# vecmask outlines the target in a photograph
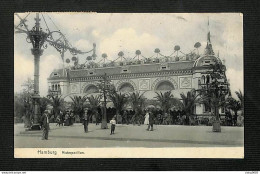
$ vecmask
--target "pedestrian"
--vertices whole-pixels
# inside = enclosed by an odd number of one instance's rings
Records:
[[[70,125],[73,125],[75,120],[75,117],[73,111],[71,111],[70,116]]]
[[[149,125],[149,113],[147,111],[145,117],[144,125]]]
[[[60,115],[57,115],[56,122],[56,127],[58,124],[60,128],[60,122],[61,118],[60,120]]]
[[[100,120],[100,116],[98,112],[99,111],[95,111],[94,116],[95,114],[96,121],[96,125],[99,125]]]
[[[84,128],[84,132],[87,133],[88,131],[88,122],[89,122],[87,110],[85,110],[84,115],[83,122]]]
[[[65,123],[64,126],[69,126],[70,125],[69,116],[69,111],[67,109],[65,116],[65,121],[64,119]]]
[[[43,129],[42,140],[48,140],[49,125],[48,111],[46,110],[45,109],[43,116],[42,131]]]
[[[116,122],[115,117],[117,116],[114,116],[110,122],[111,126],[111,131],[110,135],[114,134]]]
[[[150,129],[151,126],[151,131],[153,131],[154,118],[154,114],[153,116],[152,112],[149,112],[149,124],[147,130],[148,132]]]

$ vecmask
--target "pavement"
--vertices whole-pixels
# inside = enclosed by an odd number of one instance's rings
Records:
[[[54,124],[50,124],[49,140],[41,140],[42,131],[26,131],[22,124],[14,124],[14,146],[17,148],[73,148],[96,147],[146,147],[150,148],[157,147],[244,147],[244,127],[232,127],[222,126],[221,129],[222,129],[221,133],[216,132],[212,132],[212,126],[194,126],[172,125],[154,125],[154,131],[146,131],[147,126],[145,125],[137,126],[139,125],[122,125],[120,124],[116,125],[115,134],[110,135],[110,124],[108,124],[109,129],[101,129],[101,125],[89,124],[89,133],[84,133],[82,124],[77,123],[72,126],[63,126],[59,127]]]

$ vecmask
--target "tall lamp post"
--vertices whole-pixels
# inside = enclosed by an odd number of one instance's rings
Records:
[[[96,45],[94,43],[93,45],[93,49],[89,51],[84,52],[72,47],[71,45],[65,37],[60,31],[50,31],[44,18],[42,14],[42,16],[47,27],[47,33],[42,31],[42,29],[40,26],[40,22],[39,13],[36,13],[35,24],[35,26],[30,30],[29,31],[28,27],[25,22],[27,21],[26,18],[27,18],[29,14],[23,19],[17,14],[16,15],[20,20],[20,24],[16,26],[15,27],[16,33],[25,33],[27,36],[27,41],[28,43],[32,43],[33,48],[31,50],[32,55],[33,53],[34,59],[34,92],[32,96],[33,101],[34,105],[33,120],[33,124],[31,128],[31,130],[40,130],[39,119],[40,114],[39,105],[40,94],[39,93],[39,82],[40,56],[41,56],[43,52],[43,48],[47,48],[47,44],[45,45],[44,46],[45,41],[49,43],[52,46],[59,52],[60,52],[62,58],[64,61],[64,54],[68,49],[72,55],[80,54],[84,54],[92,52],[93,53],[92,57],[94,58],[96,56],[95,53],[95,49]],[[55,33],[59,35],[59,37],[56,41],[53,36]]]
[[[42,28],[40,28],[40,22],[39,13],[36,13],[35,24],[35,25],[30,32],[25,24],[24,24],[27,30],[29,42],[31,42],[33,47],[31,50],[32,55],[33,53],[34,59],[34,92],[32,96],[34,108],[33,117],[33,124],[31,128],[33,130],[40,130],[39,119],[40,114],[39,105],[39,101],[40,97],[39,92],[39,71],[40,57],[44,51],[41,49],[48,35],[48,34],[42,31]]]

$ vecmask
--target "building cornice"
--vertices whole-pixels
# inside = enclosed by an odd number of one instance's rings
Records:
[[[192,69],[184,69],[182,70],[174,71],[170,70],[164,71],[155,72],[139,73],[128,73],[120,74],[108,75],[108,78],[112,80],[126,79],[143,78],[160,77],[166,76],[179,75],[191,75],[192,73]],[[70,78],[70,82],[85,81],[96,80],[100,80],[102,79],[101,76],[97,76],[93,75],[93,76],[82,77],[78,77]]]

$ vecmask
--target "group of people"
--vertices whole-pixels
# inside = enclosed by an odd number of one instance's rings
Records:
[[[148,126],[146,130],[149,131],[153,131],[153,124],[160,125],[179,124],[186,125],[190,124],[191,125],[202,124],[203,120],[199,120],[197,116],[192,117],[188,117],[184,113],[180,111],[176,111],[162,114],[161,111],[150,110],[150,111],[146,110],[144,115],[142,114],[137,114],[125,111],[124,110],[122,115],[114,115],[110,121],[111,126],[111,130],[110,135],[114,134],[116,125],[118,123],[123,124],[127,124],[132,123],[134,126],[136,123],[139,125],[143,124]],[[73,111],[68,110],[63,114],[61,111],[57,116],[57,120],[56,118],[57,124],[55,125],[64,126],[68,126],[72,125],[75,121],[75,117]],[[84,132],[87,133],[88,131],[88,124],[93,121],[93,117],[96,117],[95,122],[97,126],[100,121],[101,123],[100,115],[98,112],[94,112],[89,110],[85,110],[82,118],[82,122],[84,126]],[[226,113],[225,120],[223,124],[229,126],[243,126],[243,118],[240,116],[235,117],[228,113]],[[49,115],[47,110],[45,110],[40,121],[43,132],[42,139],[44,140],[48,139],[49,125],[49,119],[48,115]],[[207,126],[210,121],[210,118],[207,118],[208,120],[206,124]]]
[[[84,132],[87,133],[88,131],[88,126],[90,118],[91,115],[90,115],[88,110],[85,110],[83,120]],[[110,120],[111,127],[111,131],[110,135],[114,134],[116,123],[116,116],[115,116],[111,119],[113,120]],[[96,121],[96,125],[98,124]]]
[[[56,124],[57,122],[56,126],[69,126],[73,125],[75,121],[75,117],[74,113],[70,110],[67,110],[64,114],[61,110],[59,114],[57,114],[56,119]]]

